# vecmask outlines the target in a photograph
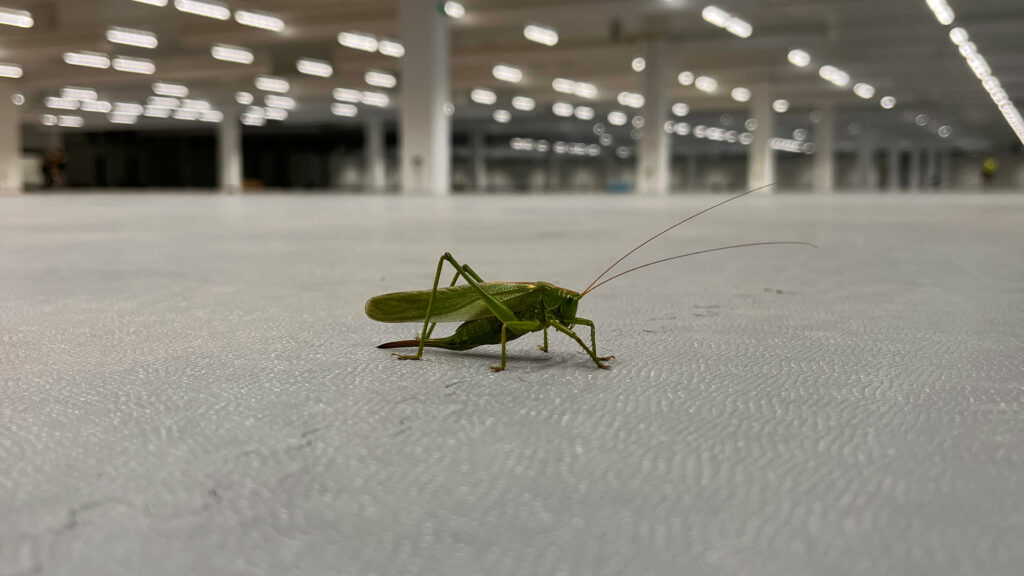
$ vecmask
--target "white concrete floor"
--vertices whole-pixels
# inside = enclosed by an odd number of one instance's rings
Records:
[[[597,370],[573,342],[556,336],[547,355],[530,335],[510,344],[509,370],[492,374],[495,346],[462,353],[428,351],[423,362],[399,362],[375,344],[412,336],[417,326],[376,324],[363,315],[363,301],[377,293],[429,287],[439,255],[448,250],[490,280],[544,280],[578,289],[625,250],[666,225],[723,197],[464,197],[439,200],[346,196],[225,196],[91,195],[0,198],[0,575],[25,574],[781,574],[1017,574],[1024,563],[1024,196],[928,196],[750,197],[721,208],[660,239],[633,262],[719,245],[762,240],[809,240],[821,248],[760,248],[702,256],[650,269],[607,285],[581,301],[580,314],[597,322],[599,347],[617,356],[612,371]]]

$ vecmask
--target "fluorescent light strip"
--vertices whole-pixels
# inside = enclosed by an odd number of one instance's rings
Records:
[[[778,99],[773,102],[772,106],[774,111],[781,114],[787,112],[790,107],[790,102],[785,99]]]
[[[341,88],[335,88],[332,93],[334,99],[344,102],[357,103],[361,100],[361,95],[360,91],[351,89]]]
[[[21,78],[23,75],[23,71],[20,65],[8,63],[0,63],[0,77],[9,78]]]
[[[34,20],[30,12],[22,10],[9,9],[5,8],[0,8],[0,24],[5,25],[22,28],[31,28],[34,24]]]
[[[324,78],[327,78],[333,75],[333,68],[331,64],[326,61],[307,58],[299,58],[296,63],[296,67],[297,71],[303,74]]]
[[[236,22],[243,25],[262,29],[277,32],[283,31],[285,27],[284,21],[280,17],[267,13],[240,9],[235,11],[234,18]]]
[[[947,0],[926,0],[927,4],[934,14],[937,20],[943,25],[951,25],[955,19],[955,13],[946,1]]]
[[[716,91],[718,87],[718,83],[717,80],[709,76],[702,75],[697,77],[694,82],[694,86],[699,90],[706,93],[712,93]]]
[[[497,109],[492,114],[492,119],[499,123],[507,123],[511,121],[511,113],[507,110],[501,109]]]
[[[113,105],[113,112],[118,113],[137,115],[142,114],[144,110],[143,106],[137,103],[131,102],[115,102]]]
[[[86,112],[108,113],[112,110],[112,106],[110,102],[103,100],[86,100],[80,102],[80,110]]]
[[[73,127],[75,128],[84,126],[84,118],[77,116],[62,115],[58,117],[57,125],[63,127]]]
[[[287,96],[269,94],[264,97],[264,102],[268,108],[277,108],[291,111],[295,109],[297,105],[295,99]]]
[[[383,55],[395,58],[399,58],[405,55],[405,51],[404,47],[400,42],[387,39],[382,39],[378,41],[378,51]]]
[[[360,103],[371,106],[378,107],[388,107],[390,100],[388,96],[389,95],[379,92],[364,91],[360,93]]]
[[[51,114],[45,114],[40,116],[40,120],[41,124],[48,126],[55,126],[58,120],[56,116]]]
[[[356,116],[358,112],[358,108],[353,105],[340,102],[336,102],[331,105],[331,110],[332,114],[343,117],[352,117]]]
[[[157,118],[169,118],[173,112],[172,108],[150,105],[146,105],[143,116]]]
[[[198,110],[183,108],[179,108],[174,111],[172,115],[173,119],[192,121],[197,120],[202,112]]]
[[[111,66],[110,58],[105,54],[93,52],[65,52],[62,59],[69,65],[71,65],[102,69],[107,69]]]
[[[181,101],[177,98],[160,96],[150,96],[147,100],[147,105],[157,107],[176,108],[182,105]]]
[[[1024,143],[1024,118],[1003,87],[1000,81],[992,72],[987,62],[977,49],[976,45],[969,41],[969,36],[964,28],[956,28],[950,31],[950,39],[959,46],[959,51],[982,84],[1010,127],[1022,143]]]
[[[365,82],[369,85],[382,88],[389,89],[394,88],[397,84],[397,78],[392,74],[385,72],[373,70],[370,70],[365,73],[364,78]]]
[[[136,124],[138,121],[138,115],[121,112],[111,112],[107,117],[109,122],[116,124]]]
[[[219,123],[223,121],[224,117],[223,112],[215,110],[207,110],[209,111],[202,112],[199,117],[199,121],[206,122]]]
[[[490,90],[482,88],[476,88],[471,91],[470,95],[470,99],[474,102],[485,105],[492,105],[496,103],[497,98],[495,93]]]
[[[290,84],[286,79],[277,77],[267,76],[260,76],[256,78],[255,83],[256,88],[262,91],[284,93],[290,91]]]
[[[251,50],[238,46],[223,44],[217,44],[211,47],[211,56],[215,59],[223,61],[249,65],[254,62],[254,55]]]
[[[742,87],[736,87],[731,91],[731,95],[732,99],[738,102],[744,103],[749,101],[751,97],[751,92],[749,89]]]
[[[150,5],[159,7],[163,7],[167,5],[168,0],[134,0],[135,2]]]
[[[158,45],[158,41],[157,37],[154,33],[146,31],[119,27],[111,27],[106,32],[106,36],[107,40],[113,43],[121,44],[150,49],[155,49]]]
[[[497,64],[492,69],[492,75],[497,79],[505,82],[514,83],[518,83],[522,81],[523,77],[523,73],[521,69],[514,66],[503,64]]]
[[[801,49],[791,49],[788,54],[788,59],[790,63],[798,67],[805,67],[809,65],[811,61],[811,56],[805,51]]]
[[[378,50],[379,43],[373,35],[356,32],[343,32],[338,34],[338,42],[343,46],[354,49],[369,52],[373,52]]]
[[[86,100],[97,100],[98,94],[94,89],[68,86],[61,89],[61,97],[67,99],[72,99],[81,101]]]
[[[684,117],[688,115],[690,111],[690,107],[684,103],[676,103],[672,106],[671,110],[673,114],[678,117]]]
[[[620,105],[638,109],[643,107],[645,103],[645,99],[642,94],[624,91],[617,94],[617,101]]]
[[[512,98],[511,104],[513,108],[523,111],[531,111],[535,109],[536,103],[534,99],[522,96],[517,96]]]
[[[824,65],[819,70],[819,76],[829,82],[840,87],[846,87],[850,81],[850,77],[848,73],[840,69],[830,65]]]
[[[863,99],[870,99],[874,97],[875,93],[875,89],[872,85],[865,83],[861,82],[854,85],[853,91],[856,95]]]
[[[552,88],[557,92],[575,95],[584,98],[592,99],[597,97],[598,93],[597,87],[593,84],[584,82],[580,82],[564,78],[557,78],[552,81]]]
[[[214,2],[207,0],[202,1],[198,0],[175,0],[174,5],[176,9],[182,12],[215,19],[224,21],[230,19],[231,15],[230,9],[225,5],[219,2]]]
[[[155,63],[151,60],[147,59],[127,57],[123,56],[115,56],[112,62],[112,67],[116,70],[129,73],[142,74],[150,75],[155,73],[156,69]]]
[[[547,46],[553,46],[557,44],[559,39],[557,31],[553,28],[532,24],[524,27],[523,34],[526,39]]]
[[[455,19],[459,19],[465,16],[465,7],[460,3],[453,0],[448,0],[443,5],[443,11],[448,16]]]
[[[264,116],[267,120],[282,121],[286,120],[289,115],[289,111],[281,108],[269,107],[265,107],[263,113]]]
[[[211,104],[207,100],[195,99],[183,99],[181,101],[180,108],[201,111],[206,111],[212,108]]]
[[[80,106],[80,101],[70,98],[48,97],[44,99],[44,106],[52,109],[77,110]]]
[[[152,85],[152,90],[156,95],[180,98],[188,97],[189,89],[183,84],[161,82],[157,82]]]
[[[733,15],[718,7],[713,5],[709,5],[702,10],[702,16],[704,20],[737,36],[743,38],[747,38],[751,36],[753,32],[753,28],[751,24],[742,19],[737,16]]]
[[[552,105],[552,113],[557,116],[562,117],[571,117],[574,113],[574,109],[573,105],[566,102],[557,102]]]
[[[573,115],[578,119],[586,121],[592,120],[595,116],[595,112],[593,108],[586,106],[576,106],[573,111]]]
[[[880,103],[881,107],[888,110],[894,108],[897,102],[895,98],[891,96],[885,96],[880,99]]]

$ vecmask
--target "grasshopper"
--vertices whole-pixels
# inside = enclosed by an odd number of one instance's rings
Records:
[[[579,301],[586,295],[601,285],[642,268],[685,257],[712,252],[744,247],[788,244],[817,247],[805,242],[782,241],[750,243],[707,249],[653,261],[603,279],[620,262],[650,242],[676,227],[721,205],[767,187],[765,186],[734,196],[696,213],[658,233],[626,253],[597,277],[581,293],[545,282],[485,282],[470,266],[461,264],[449,253],[442,254],[438,262],[432,289],[392,293],[376,296],[366,302],[364,313],[373,320],[392,323],[407,322],[423,322],[422,334],[415,339],[383,343],[377,348],[417,347],[417,353],[409,355],[393,353],[399,359],[420,360],[425,347],[462,351],[485,345],[501,344],[501,365],[489,367],[495,371],[506,369],[506,343],[528,333],[543,331],[543,344],[537,347],[548,352],[548,329],[552,328],[575,340],[599,368],[609,369],[607,362],[615,356],[598,356],[594,321],[576,315]],[[462,322],[451,336],[431,339],[436,323]],[[448,287],[438,287],[446,261],[456,270]],[[573,329],[576,325],[589,327],[590,347]],[[467,284],[455,286],[461,277]]]

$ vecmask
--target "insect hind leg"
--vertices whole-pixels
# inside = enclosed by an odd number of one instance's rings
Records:
[[[450,253],[446,252],[439,258],[432,289],[428,303],[423,326],[419,339],[419,345],[416,353],[411,355],[393,354],[396,358],[404,360],[417,360],[421,359],[425,343],[429,338],[436,324],[430,322],[432,309],[436,294],[437,294],[440,278],[445,262],[449,262],[456,270],[455,275],[452,280],[450,286],[454,286],[460,276],[466,277],[468,282],[472,283],[467,274],[471,274],[478,281],[483,281],[471,270],[467,273],[459,263],[454,259]]]

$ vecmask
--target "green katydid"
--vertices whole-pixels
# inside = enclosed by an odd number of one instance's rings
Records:
[[[421,338],[381,344],[378,348],[418,347],[417,352],[410,355],[392,354],[400,359],[421,359],[425,346],[462,351],[482,345],[501,344],[501,364],[490,368],[496,372],[506,368],[506,343],[530,332],[543,331],[543,345],[538,347],[546,352],[548,348],[548,329],[553,328],[575,340],[599,368],[611,368],[606,362],[614,356],[598,357],[594,322],[576,314],[579,300],[601,285],[642,268],[689,256],[743,247],[774,245],[795,245],[816,246],[805,242],[782,241],[750,243],[707,249],[653,261],[604,278],[620,262],[650,242],[678,226],[721,205],[767,187],[767,185],[729,198],[674,224],[633,248],[605,270],[581,293],[544,282],[485,282],[470,266],[461,264],[448,252],[439,259],[432,289],[377,295],[366,302],[365,311],[369,318],[383,322],[423,322]],[[439,323],[462,322],[450,337],[430,338],[435,326]],[[449,287],[438,287],[445,261],[456,269]],[[572,329],[578,324],[590,328],[590,346]],[[461,276],[467,284],[455,286]]]

